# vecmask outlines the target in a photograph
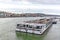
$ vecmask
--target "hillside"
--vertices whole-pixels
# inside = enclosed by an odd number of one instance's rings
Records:
[[[43,17],[48,16],[52,16],[57,17],[55,16],[60,17],[60,15],[49,15],[42,13],[19,13],[21,14],[15,13],[3,12],[0,11],[0,17]]]

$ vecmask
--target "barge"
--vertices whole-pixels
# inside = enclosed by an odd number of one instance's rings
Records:
[[[42,19],[29,21],[25,21],[19,24],[17,24],[16,31],[29,33],[39,34],[43,34],[45,30],[48,30],[46,29],[52,25],[52,19],[51,18],[49,19]]]

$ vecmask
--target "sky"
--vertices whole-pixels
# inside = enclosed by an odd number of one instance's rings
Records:
[[[52,14],[60,15],[60,0],[0,0],[0,11],[4,11],[17,13],[39,13]]]

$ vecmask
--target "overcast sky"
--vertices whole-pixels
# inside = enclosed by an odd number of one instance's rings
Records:
[[[10,12],[23,13],[27,13],[25,12],[30,13],[37,13],[38,11],[38,13],[42,12],[40,13],[52,14],[56,14],[60,15],[60,0],[0,0],[0,11],[6,11]]]

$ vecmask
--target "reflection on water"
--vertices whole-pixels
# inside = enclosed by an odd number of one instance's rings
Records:
[[[25,40],[43,40],[44,36],[45,35],[38,35],[25,33],[20,32],[16,32],[16,34],[19,40],[22,40],[20,39]]]
[[[50,31],[48,30],[52,27],[50,27],[46,30],[47,31],[43,33],[45,34],[39,35],[33,34],[20,32],[16,32],[16,37],[17,35],[18,40],[43,40],[45,36],[46,35],[48,35],[46,34]]]

